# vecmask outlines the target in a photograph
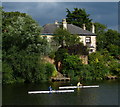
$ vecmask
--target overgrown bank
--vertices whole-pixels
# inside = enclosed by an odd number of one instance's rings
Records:
[[[55,70],[55,66],[49,63],[45,63],[42,59],[43,56],[47,54],[49,50],[48,45],[48,43],[46,39],[39,36],[41,29],[41,27],[28,15],[24,13],[16,12],[6,12],[2,11],[2,39],[3,37],[2,46],[2,67],[3,79],[3,83],[25,82],[37,82],[49,80],[49,79],[53,74]]]
[[[2,70],[3,76],[3,83],[25,82],[32,82],[34,83],[42,81],[47,81],[49,80],[51,76],[56,75],[56,70],[54,65],[49,63],[44,62],[43,57],[51,55],[55,60],[55,63],[61,62],[61,72],[67,76],[71,77],[72,80],[76,79],[77,80],[82,79],[86,80],[99,79],[103,79],[107,76],[111,75],[115,75],[120,76],[120,54],[119,56],[120,50],[120,45],[119,41],[120,39],[120,35],[117,31],[111,30],[107,30],[105,26],[99,23],[94,23],[96,24],[97,42],[97,50],[96,52],[89,55],[88,60],[89,64],[86,65],[82,63],[82,62],[79,57],[80,55],[84,54],[88,55],[88,50],[86,46],[83,46],[83,44],[79,42],[80,40],[77,35],[71,35],[68,31],[61,29],[57,29],[55,33],[56,34],[57,33],[61,35],[62,36],[56,36],[52,39],[58,44],[55,45],[60,47],[59,49],[55,51],[51,51],[53,47],[48,43],[47,39],[40,36],[41,27],[28,15],[24,13],[16,12],[5,12],[1,10],[2,12],[2,19],[3,17],[2,26],[2,36],[3,40],[2,51],[2,62],[3,72]],[[66,46],[63,45],[66,44]]]

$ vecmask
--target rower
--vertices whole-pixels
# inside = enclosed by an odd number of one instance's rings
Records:
[[[79,82],[78,81],[77,86],[81,86],[83,85]]]
[[[49,85],[49,90],[52,91],[52,87],[50,86]]]

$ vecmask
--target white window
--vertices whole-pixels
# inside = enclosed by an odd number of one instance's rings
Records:
[[[86,37],[86,43],[91,43],[91,37]]]

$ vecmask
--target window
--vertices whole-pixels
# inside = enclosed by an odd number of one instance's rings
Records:
[[[86,43],[91,43],[91,37],[86,37]]]
[[[90,52],[93,52],[93,49],[90,49]]]

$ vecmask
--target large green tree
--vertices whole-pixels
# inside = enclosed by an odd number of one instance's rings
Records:
[[[97,39],[97,49],[98,51],[102,51],[107,50],[110,54],[116,58],[119,58],[120,48],[120,41],[119,43],[120,39],[120,35],[117,31],[110,29],[109,29],[105,31],[105,29],[103,30],[100,31],[102,32],[96,32],[98,33],[97,36],[98,34]]]
[[[92,19],[89,18],[90,15],[86,13],[86,10],[84,9],[76,8],[75,7],[73,11],[70,11],[67,7],[67,11],[65,12],[67,12],[66,19],[68,23],[73,24],[82,28],[84,23],[85,24],[86,24],[87,29],[90,30],[91,27],[90,27]]]
[[[120,51],[120,41],[119,43],[120,39],[120,33],[117,32],[117,31],[109,29],[105,34],[106,44],[105,42],[106,48],[110,53],[110,54],[116,58],[120,58],[119,57],[120,53],[119,55]]]
[[[105,37],[107,41],[106,44],[107,45],[108,45],[112,44],[120,46],[120,41],[119,43],[120,39],[120,34],[116,31],[111,29],[107,29],[109,30],[105,33]]]
[[[47,54],[47,50],[48,44],[46,39],[39,36],[40,34],[41,28],[37,23],[37,22],[32,19],[32,17],[25,13],[15,12],[4,12],[3,10],[2,15],[2,33],[3,43],[2,47],[3,51],[3,83],[9,83],[17,81],[28,82],[35,82],[48,79],[47,72],[48,70],[46,69],[47,67],[43,62],[41,58],[42,56]]]
[[[41,54],[44,54],[45,53],[45,49],[47,49],[43,46],[46,46],[47,41],[46,40],[39,37],[39,36],[41,29],[39,25],[28,15],[24,13],[14,12],[3,12],[2,17],[3,18],[2,23],[3,42],[3,50],[7,51],[14,46],[18,48],[18,50],[24,50],[28,51],[32,53],[41,52]]]

